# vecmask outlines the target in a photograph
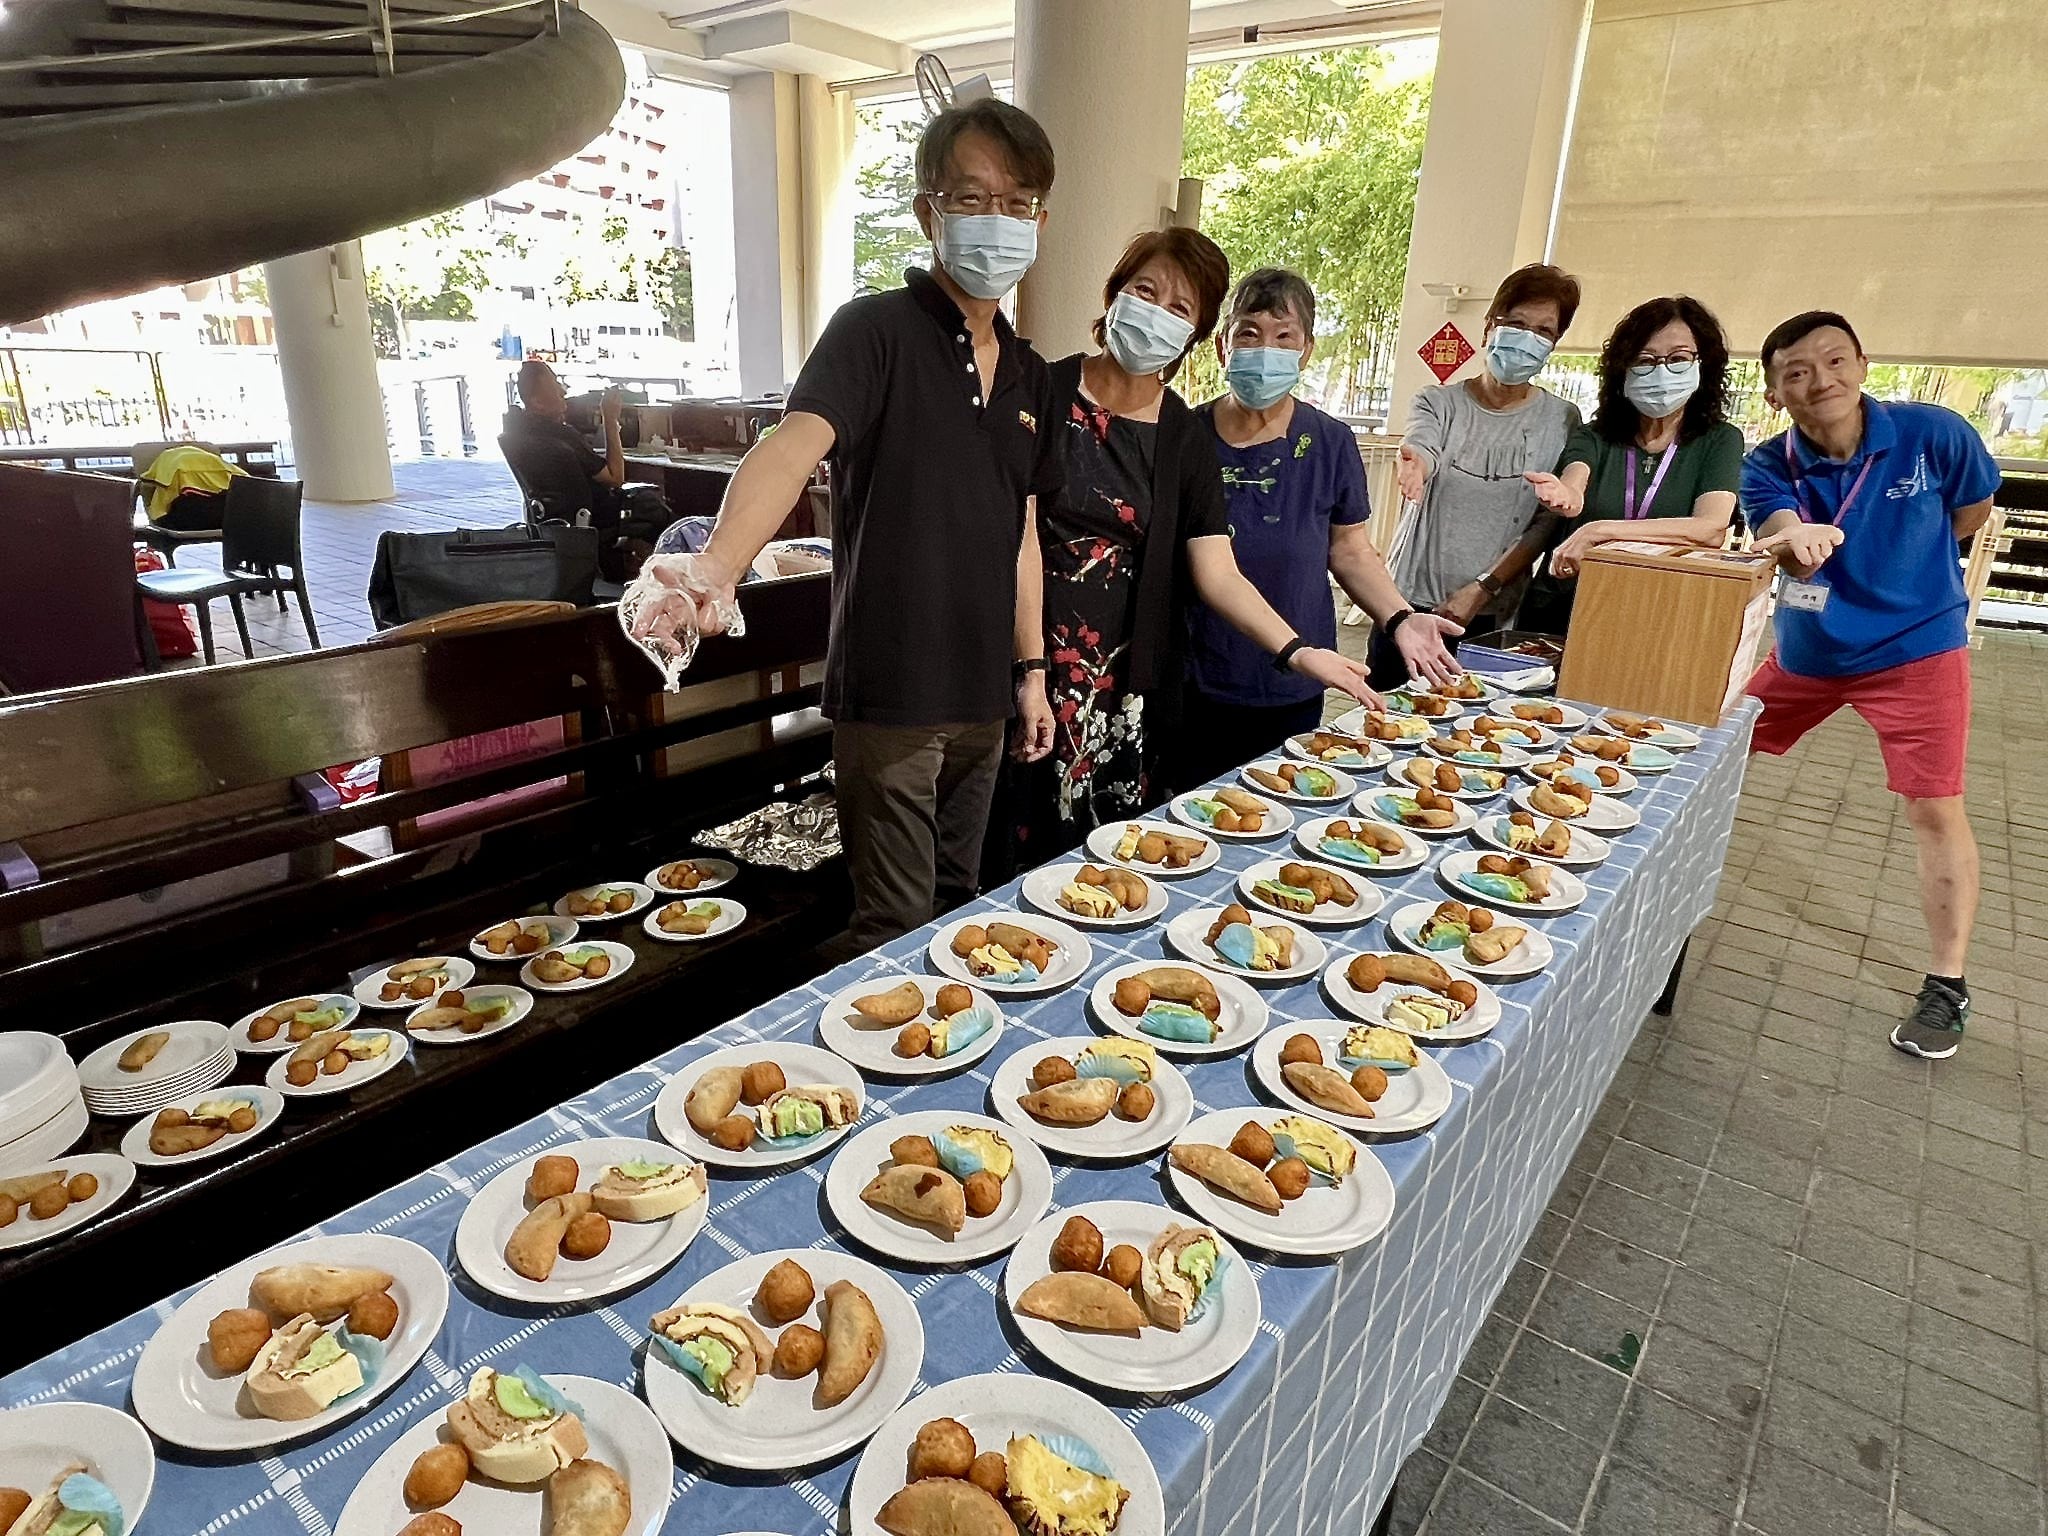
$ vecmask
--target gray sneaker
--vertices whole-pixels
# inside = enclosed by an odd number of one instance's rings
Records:
[[[1956,1054],[1970,1013],[1970,1002],[1934,980],[1927,980],[1923,984],[1910,1015],[1891,1030],[1890,1041],[1901,1052],[1926,1059],[1945,1059]]]

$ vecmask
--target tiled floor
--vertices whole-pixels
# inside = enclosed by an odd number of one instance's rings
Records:
[[[2042,1392],[2048,1366],[2048,1120],[2048,1037],[2023,1010],[2048,956],[2048,812],[2034,786],[2048,736],[2048,636],[1988,633],[1976,655],[1970,803],[1984,858],[1984,905],[1968,972],[1976,1010],[1963,1050],[1948,1064],[1913,1063],[1883,1040],[1926,966],[1911,835],[1884,783],[1870,731],[1845,713],[1785,759],[1754,759],[1715,912],[1695,937],[1674,1016],[1647,1024],[1467,1360],[1444,1412],[1400,1479],[1393,1530],[1438,1536],[2038,1536],[2044,1529]]]

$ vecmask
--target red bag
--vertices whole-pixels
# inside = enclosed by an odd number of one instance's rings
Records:
[[[198,651],[196,640],[181,605],[144,599],[144,610],[160,659],[193,657]],[[145,545],[138,544],[133,547],[136,573],[167,569],[166,562],[161,554]]]

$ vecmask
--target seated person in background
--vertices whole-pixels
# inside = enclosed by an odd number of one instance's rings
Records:
[[[230,480],[247,472],[202,445],[181,443],[167,446],[139,473],[138,491],[146,498],[145,512],[153,525],[176,531],[208,531],[222,528],[222,506]]]
[[[599,411],[606,449],[601,454],[568,420],[568,397],[557,375],[547,363],[531,359],[520,367],[516,385],[523,405],[505,412],[500,446],[524,491],[541,503],[545,516],[576,524],[579,512],[589,512],[588,525],[617,535],[605,541],[599,560],[607,580],[628,578],[651,549],[655,537],[670,520],[666,503],[652,486],[625,486],[626,472],[620,427],[621,397],[617,390],[606,390]]]
[[[1740,430],[1724,418],[1728,352],[1720,324],[1704,306],[1688,296],[1658,297],[1637,306],[1619,320],[1601,350],[1598,404],[1590,422],[1571,433],[1554,488],[1563,492],[1551,504],[1576,527],[1554,520],[1548,570],[1532,582],[1520,615],[1521,627],[1563,634],[1570,623],[1580,562],[1590,548],[1610,540],[1719,547],[1735,514],[1744,448]]]

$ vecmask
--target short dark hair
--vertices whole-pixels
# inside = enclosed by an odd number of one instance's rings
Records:
[[[1832,327],[1844,331],[1855,346],[1859,356],[1864,355],[1860,340],[1848,319],[1839,313],[1825,310],[1811,310],[1782,321],[1765,336],[1760,351],[1761,365],[1767,376],[1775,354],[1794,345],[1816,330]]]
[[[1577,279],[1558,266],[1534,262],[1517,269],[1506,276],[1497,289],[1484,317],[1486,324],[1498,321],[1509,311],[1522,303],[1553,301],[1559,311],[1559,336],[1569,329],[1581,299],[1581,288]]]
[[[940,111],[923,129],[915,155],[915,172],[919,191],[928,193],[943,190],[943,183],[951,169],[956,145],[963,136],[977,132],[997,144],[1020,186],[1042,194],[1051,190],[1055,173],[1054,150],[1044,130],[1030,114],[995,97],[984,97]]]
[[[1172,226],[1139,234],[1126,245],[1104,285],[1104,310],[1154,257],[1164,257],[1179,268],[1196,294],[1195,326],[1181,355],[1162,375],[1169,383],[1186,354],[1212,333],[1230,283],[1228,258],[1213,240],[1192,227]],[[1093,327],[1097,345],[1105,344],[1105,319],[1099,316]]]
[[[1674,320],[1684,323],[1693,333],[1699,360],[1699,386],[1686,403],[1677,438],[1681,442],[1694,440],[1725,420],[1728,350],[1724,333],[1716,317],[1696,299],[1682,295],[1651,299],[1629,311],[1617,322],[1602,347],[1599,362],[1599,394],[1591,426],[1606,441],[1625,444],[1634,440],[1640,423],[1640,411],[1625,396],[1628,369],[1650,336]]]
[[[517,374],[517,389],[522,405],[529,402],[535,389],[544,376],[552,375],[553,371],[548,363],[535,359],[523,361]]]
[[[1252,314],[1294,315],[1301,323],[1307,335],[1314,336],[1315,295],[1309,283],[1294,271],[1280,267],[1261,267],[1240,280],[1230,300],[1228,319],[1233,323],[1241,316]]]

